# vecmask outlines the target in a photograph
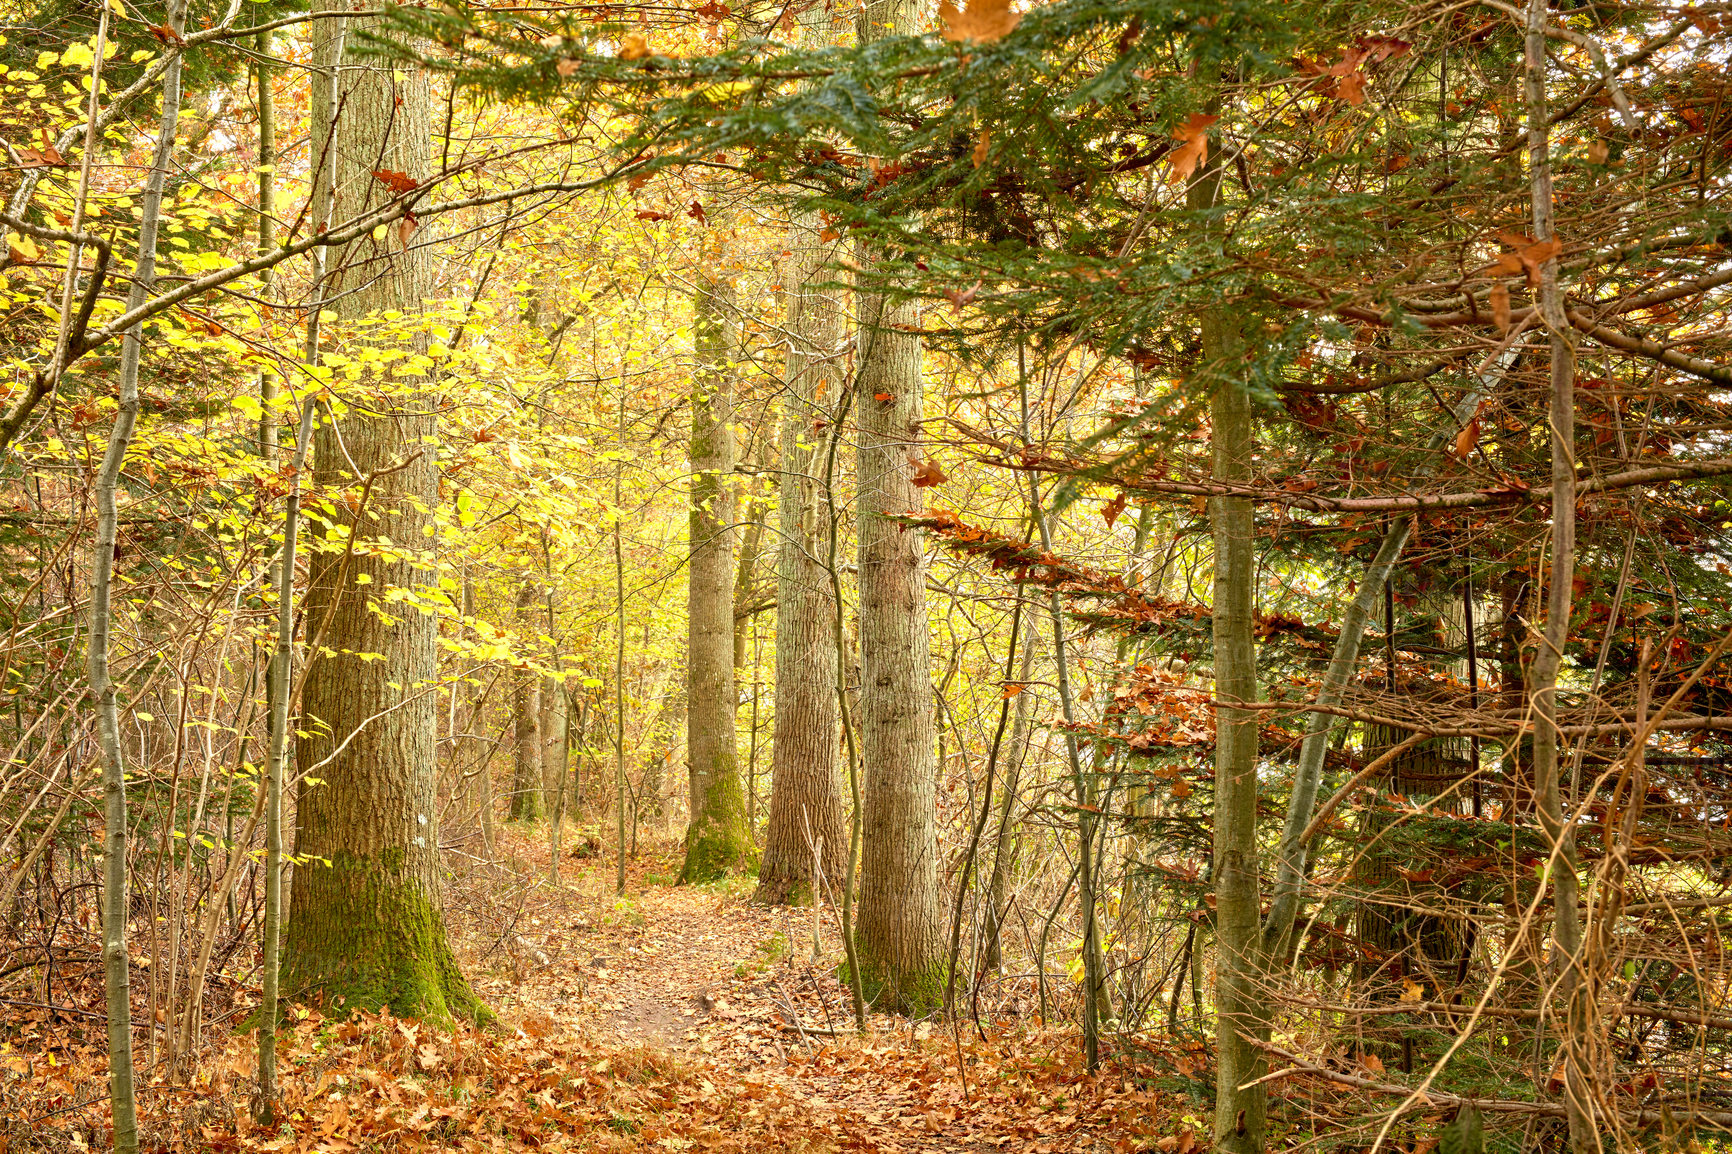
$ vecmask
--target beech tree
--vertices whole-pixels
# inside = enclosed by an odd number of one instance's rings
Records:
[[[378,376],[319,424],[314,445],[315,483],[346,496],[308,517],[315,525],[305,612],[310,648],[302,693],[295,764],[300,772],[293,883],[282,963],[284,992],[291,997],[433,1018],[486,1017],[449,950],[441,906],[434,751],[436,728],[436,618],[413,595],[430,581],[429,513],[438,500],[438,418],[428,405],[418,381]],[[327,179],[335,219],[346,219],[391,196],[387,174],[425,174],[430,162],[427,76],[366,59],[358,50],[365,19],[325,19],[316,24],[314,66],[335,81],[316,88],[312,111],[317,147],[331,157],[312,192],[317,204]],[[391,319],[421,313],[430,296],[429,268],[411,228],[389,228],[356,240],[332,257],[325,296],[338,319],[325,332],[348,343],[424,349],[427,338]],[[387,601],[383,591],[394,588],[412,595]]]
[[[734,502],[731,489],[734,460],[734,387],[730,329],[733,300],[726,283],[710,279],[692,293],[695,372],[692,381],[692,405],[686,680],[687,755],[689,760],[690,814],[681,881],[706,882],[738,870],[751,855],[736,738],[737,701],[733,660]]]

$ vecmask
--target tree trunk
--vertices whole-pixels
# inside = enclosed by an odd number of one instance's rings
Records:
[[[864,776],[858,950],[867,996],[883,1011],[919,1013],[942,1005],[946,988],[937,865],[935,741],[923,546],[919,535],[885,518],[921,508],[920,491],[913,485],[910,458],[919,453],[923,407],[918,305],[894,304],[878,292],[859,292],[857,524],[861,677],[858,727]],[[859,41],[919,32],[920,12],[910,0],[872,0],[860,14]],[[861,263],[870,268],[877,254],[861,250]]]
[[[1544,636],[1533,661],[1528,687],[1534,711],[1533,768],[1539,824],[1554,848],[1548,866],[1553,892],[1555,950],[1552,959],[1559,996],[1566,1008],[1561,1050],[1571,1147],[1575,1154],[1596,1154],[1601,1148],[1595,1104],[1600,1095],[1594,1080],[1590,1021],[1596,1012],[1584,962],[1579,914],[1579,864],[1572,821],[1567,817],[1561,791],[1556,694],[1562,653],[1569,631],[1576,561],[1576,464],[1574,448],[1574,386],[1576,360],[1573,331],[1565,314],[1557,258],[1553,255],[1541,264],[1537,302],[1550,337],[1550,409],[1552,497],[1551,561]],[[1529,0],[1526,25],[1524,83],[1526,97],[1533,233],[1537,243],[1555,236],[1547,102],[1545,88],[1548,6],[1545,0]]]
[[[1021,771],[1029,742],[1034,696],[1025,688],[1016,698],[1008,746],[1003,755],[1003,780],[999,802],[999,817],[988,899],[985,907],[984,952],[979,968],[980,972],[999,968],[1002,960],[1002,939],[1004,920],[1008,914],[1009,891],[1017,845],[1016,828],[1013,821],[1020,784]],[[1038,630],[1026,626],[1023,630],[1018,676],[1024,687],[1031,680],[1038,644]],[[1019,603],[1017,613],[1026,612]]]
[[[509,817],[513,821],[535,822],[541,818],[543,811],[543,767],[541,713],[541,675],[533,670],[520,668],[512,670],[512,680],[514,772]],[[519,585],[515,601],[520,651],[523,657],[531,656],[536,648],[534,641],[539,632],[535,625],[536,590],[532,582],[525,578]]]
[[[325,493],[347,488],[357,502],[338,501],[311,549],[306,615],[311,642],[296,755],[304,776],[298,795],[297,855],[283,963],[284,992],[346,1008],[388,1006],[398,1015],[436,1019],[489,1017],[460,972],[446,940],[439,887],[435,757],[437,618],[385,597],[391,588],[413,589],[432,580],[430,557],[421,550],[439,498],[436,459],[427,446],[438,424],[425,397],[403,395],[403,378],[369,378],[347,390],[348,415],[339,424],[323,423],[314,441],[316,482]],[[346,51],[369,20],[324,19],[315,23],[314,64],[339,73],[335,89],[312,107],[315,155],[330,147],[335,222],[393,195],[372,171],[396,170],[418,177],[428,172],[428,93],[425,73],[390,69]],[[391,230],[385,237],[357,239],[336,257],[327,294],[342,324],[391,310],[418,316],[429,290],[427,264]],[[382,323],[368,335],[402,348],[425,339]],[[351,548],[364,539],[379,547]]]
[[[737,705],[733,665],[733,508],[730,481],[734,458],[729,309],[731,290],[718,280],[700,286],[694,297],[694,338],[697,366],[692,397],[690,524],[688,579],[687,741],[690,770],[691,807],[682,882],[707,882],[736,870],[748,859],[751,849],[736,747],[735,724]]]
[[[844,817],[843,785],[837,762],[839,723],[831,582],[823,564],[828,538],[827,511],[819,495],[814,463],[821,436],[813,430],[825,407],[841,396],[843,372],[839,354],[845,335],[841,302],[814,286],[825,275],[826,249],[818,240],[815,218],[796,222],[797,238],[789,271],[787,377],[789,388],[780,434],[777,570],[775,708],[772,747],[772,785],[765,845],[755,900],[768,904],[820,902],[824,894],[813,892],[813,846],[822,843],[821,870],[832,886],[839,887],[847,865],[848,832]]]
[[[117,489],[140,409],[138,382],[144,335],[140,324],[124,334],[116,415],[94,488],[97,523],[93,545],[87,671],[101,753],[104,802],[101,911],[102,949],[114,1150],[122,1154],[135,1154],[139,1147],[131,1031],[128,868],[128,815],[125,756],[116,691],[110,674],[109,643],[112,630],[112,580],[117,544]],[[166,69],[158,137],[140,211],[139,248],[127,307],[136,308],[149,296],[155,279],[157,239],[163,191],[172,154],[180,104],[181,59],[174,56]],[[171,4],[167,22],[172,36],[184,29],[185,5]],[[107,12],[103,11],[95,56],[101,61],[107,29]],[[94,119],[100,84],[93,80],[90,114]],[[87,152],[96,144],[94,127],[84,141]]]
[[[1216,708],[1215,794],[1213,872],[1216,901],[1217,1086],[1214,1143],[1229,1154],[1253,1154],[1263,1148],[1267,1084],[1240,1088],[1262,1076],[1263,1054],[1243,1035],[1258,1036],[1266,1029],[1257,834],[1258,717],[1254,711],[1221,704]],[[1212,613],[1215,692],[1220,702],[1254,702],[1258,696],[1254,626],[1256,562],[1253,546],[1254,514],[1249,498],[1217,496],[1210,501],[1215,570]],[[1250,484],[1254,468],[1255,437],[1250,397],[1234,370],[1244,349],[1243,337],[1225,305],[1207,308],[1201,320],[1205,370],[1211,391],[1212,475],[1217,482]],[[1220,168],[1212,163],[1188,190],[1192,209],[1206,209],[1216,204],[1220,187]]]

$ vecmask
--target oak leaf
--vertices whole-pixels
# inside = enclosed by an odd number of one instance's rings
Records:
[[[1168,155],[1172,168],[1170,180],[1175,183],[1186,182],[1206,159],[1208,146],[1207,129],[1218,120],[1218,115],[1192,114],[1185,125],[1173,130],[1172,137],[1180,142],[1180,146]]]
[[[1113,527],[1117,519],[1125,509],[1127,502],[1126,495],[1121,492],[1101,507],[1100,512],[1109,530]]]
[[[399,194],[410,192],[419,187],[419,183],[402,171],[385,169],[373,170],[374,178],[385,184],[392,192]]]
[[[939,8],[939,15],[945,26],[943,33],[945,39],[956,42],[987,43],[1001,39],[1016,27],[1020,20],[1020,14],[1010,11],[1009,0],[968,0],[966,8],[959,11],[950,0],[943,0]]]
[[[949,479],[935,459],[924,461],[911,457],[910,462],[912,469],[912,482],[915,487],[931,487],[941,484]]]

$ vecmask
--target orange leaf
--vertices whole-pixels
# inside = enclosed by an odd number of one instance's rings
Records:
[[[1174,130],[1172,134],[1173,138],[1181,142],[1181,146],[1170,154],[1169,158],[1172,168],[1170,180],[1176,184],[1188,180],[1207,157],[1207,129],[1219,119],[1215,115],[1192,114],[1186,125]]]
[[[646,57],[651,54],[645,36],[635,33],[631,33],[622,37],[617,54],[620,59],[626,61],[633,61]]]
[[[1364,72],[1355,71],[1343,76],[1337,81],[1335,91],[1337,96],[1355,106],[1363,105],[1365,100],[1363,89],[1365,78]]]
[[[1100,512],[1108,528],[1111,529],[1119,516],[1125,508],[1127,503],[1125,494],[1121,492],[1101,507]]]
[[[1007,700],[1013,698],[1023,692],[1026,687],[1026,683],[1014,682],[1008,682],[1004,684],[1002,692],[1002,698]]]
[[[382,169],[373,171],[372,175],[387,186],[392,192],[400,194],[412,191],[419,187],[419,183],[402,171]]]
[[[411,237],[419,224],[413,214],[406,213],[397,226],[397,234],[400,242],[406,247]]]
[[[1178,778],[1171,784],[1170,793],[1175,798],[1182,799],[1191,795],[1193,788],[1185,778]]]
[[[1480,434],[1480,417],[1476,413],[1458,433],[1454,440],[1452,448],[1452,455],[1459,460],[1464,460],[1472,453]]]
[[[980,133],[972,153],[973,167],[978,168],[983,165],[987,157],[992,135],[992,130],[985,130]]]
[[[910,459],[913,467],[912,484],[917,487],[932,487],[947,481],[948,477],[939,466],[935,459],[922,462],[917,459]]]
[[[874,400],[884,404],[889,404],[895,400],[896,394],[887,392],[877,392],[873,394]]]
[[[939,8],[939,15],[945,26],[943,37],[949,41],[986,43],[1001,39],[1016,27],[1020,20],[1020,14],[1010,11],[1009,0],[968,0],[965,10],[959,11],[950,0],[943,0]]]
[[[1508,287],[1500,282],[1494,284],[1490,292],[1490,302],[1494,321],[1500,330],[1506,333],[1511,323],[1511,308]]]

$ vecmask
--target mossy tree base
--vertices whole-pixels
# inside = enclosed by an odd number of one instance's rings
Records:
[[[900,972],[891,967],[863,959],[861,977],[865,1001],[873,1010],[916,1018],[926,1017],[943,1009],[947,985],[943,966],[936,963],[926,969],[907,972]],[[844,962],[838,968],[838,975],[845,984],[852,984],[848,963]]]
[[[699,884],[718,880],[752,868],[755,849],[746,823],[744,795],[737,766],[730,751],[725,751],[716,760],[686,836],[686,855],[680,878],[681,884]]]
[[[388,1008],[397,1016],[448,1024],[458,1020],[487,1024],[494,1015],[472,992],[447,944],[441,910],[415,879],[371,861],[344,854],[327,866],[315,861],[299,865],[294,909],[284,947],[282,986],[286,997],[342,1012]]]

